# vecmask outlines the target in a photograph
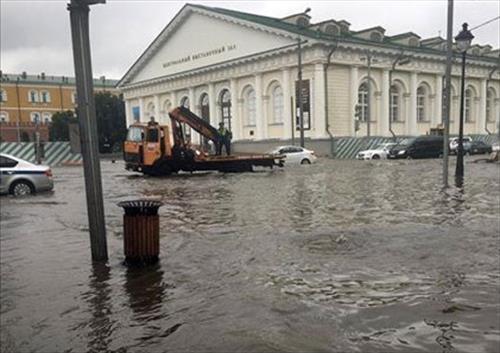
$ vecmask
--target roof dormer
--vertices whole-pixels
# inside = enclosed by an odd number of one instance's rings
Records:
[[[421,37],[416,34],[412,32],[408,32],[389,37],[388,38],[391,43],[392,43],[413,47],[419,47],[420,45],[420,41]]]
[[[446,41],[444,38],[437,36],[439,37],[434,37],[421,40],[420,42],[421,46],[439,50],[446,50]]]
[[[296,25],[300,27],[304,27],[304,28],[309,26],[311,17],[306,13],[302,12],[302,13],[295,14],[282,18],[281,20],[288,23]]]
[[[326,20],[328,21],[321,22],[310,26],[311,29],[315,29],[318,30],[323,33],[332,36],[336,36],[340,34],[341,32],[341,28],[339,24],[334,20]]]
[[[383,27],[377,26],[378,27],[373,27],[369,28],[359,31],[353,32],[353,35],[356,37],[376,42],[381,42],[384,40],[385,30]]]

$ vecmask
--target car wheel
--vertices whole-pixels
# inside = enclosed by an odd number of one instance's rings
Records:
[[[311,164],[310,160],[308,159],[303,159],[301,162],[302,165],[307,164]]]
[[[35,191],[33,186],[30,182],[22,180],[20,180],[13,183],[10,188],[10,193],[15,196],[20,196],[32,194]]]
[[[380,156],[377,154],[376,154],[372,156],[372,159],[376,160],[380,159]]]

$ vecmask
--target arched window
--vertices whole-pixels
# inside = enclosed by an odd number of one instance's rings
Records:
[[[255,126],[256,124],[256,96],[255,92],[252,88],[248,88],[244,95],[244,108],[246,121],[246,125],[249,126]]]
[[[159,117],[155,117],[155,107],[154,103],[149,103],[147,106],[147,115],[149,118],[154,117],[156,119]]]
[[[210,112],[209,101],[209,97],[207,93],[203,93],[200,98],[201,116],[202,119],[208,122],[210,121]]]
[[[494,90],[490,88],[487,93],[486,106],[486,116],[487,122],[494,122],[495,120],[494,111],[495,113],[494,106],[495,94]]]
[[[190,140],[191,138],[191,128],[184,123],[181,123],[181,125],[183,129],[185,134],[186,140]],[[185,96],[181,99],[180,104],[181,106],[188,109],[190,108],[190,104],[189,99],[187,96]]]
[[[428,106],[429,102],[428,98],[429,94],[429,90],[427,86],[423,84],[418,87],[417,92],[417,121],[420,122],[427,122],[429,119],[428,112],[429,108]]]
[[[471,88],[467,88],[465,92],[465,122],[472,122],[474,121],[473,110],[473,104],[474,94],[472,89]]]
[[[172,105],[171,101],[167,99],[163,104],[163,110],[168,116],[168,112],[172,109]]]
[[[41,118],[40,113],[36,112],[32,112],[30,115],[31,121],[34,123],[39,123],[41,122]]]
[[[7,100],[7,94],[6,90],[2,89],[0,91],[0,102],[6,102]]]
[[[395,122],[396,121],[400,121],[402,120],[401,115],[401,92],[398,86],[399,85],[392,85],[390,91],[390,109],[391,121]]]
[[[335,25],[330,24],[325,27],[325,33],[331,35],[335,36],[339,34],[339,28]]]
[[[189,98],[186,96],[182,98],[180,102],[180,105],[188,109],[190,108],[190,105]]]
[[[42,91],[41,94],[41,102],[44,103],[49,103],[51,101],[50,92],[46,91]]]
[[[378,42],[381,42],[382,40],[382,35],[378,32],[372,32],[370,35],[370,40]]]
[[[360,121],[366,122],[367,121],[368,113],[368,86],[367,82],[363,82],[360,86],[358,92],[358,104],[360,107]]]
[[[0,123],[7,122],[9,121],[9,116],[7,112],[0,112]]]
[[[231,130],[231,95],[229,91],[230,90],[224,89],[220,94],[221,119],[227,129]]]
[[[38,102],[38,97],[39,99],[38,92],[34,90],[30,90],[32,91],[29,91],[28,98],[29,102],[33,103]]]
[[[283,123],[284,118],[283,114],[284,110],[284,102],[283,91],[281,87],[282,86],[277,85],[273,88],[272,93],[272,97],[273,119],[273,123],[279,124]]]
[[[52,114],[48,112],[43,112],[42,115],[42,121],[44,124],[48,124],[52,122]]]

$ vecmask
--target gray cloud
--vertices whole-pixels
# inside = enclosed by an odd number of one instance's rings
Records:
[[[45,72],[49,74],[66,75],[74,75],[69,20],[69,13],[66,8],[67,1],[62,0],[48,1],[32,1],[2,0],[0,4],[1,8],[0,55],[1,69],[5,72],[17,72],[26,71],[30,73]],[[197,2],[209,6],[222,7],[274,17],[282,17],[311,7],[312,23],[332,18],[348,20],[354,30],[380,25],[384,27],[388,35],[411,31],[415,32],[424,38],[439,35],[445,36],[447,1],[364,1],[237,1]],[[91,35],[94,76],[104,75],[110,78],[120,78],[151,42],[183,6],[185,2],[159,1],[108,0],[106,5],[96,5],[91,7]],[[455,1],[454,29],[458,32],[462,23],[467,22],[473,27],[500,14],[500,2],[493,0],[472,0],[468,1]],[[475,43],[491,45],[495,48],[499,46],[500,21],[496,21],[475,31]]]

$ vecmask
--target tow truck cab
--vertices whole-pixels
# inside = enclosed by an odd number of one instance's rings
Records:
[[[164,126],[157,124],[143,124],[137,123],[130,126],[128,132],[126,140],[124,143],[124,158],[126,165],[126,170],[143,171],[143,168],[151,167],[159,160],[163,158],[168,158],[172,155],[170,137],[168,126]]]

